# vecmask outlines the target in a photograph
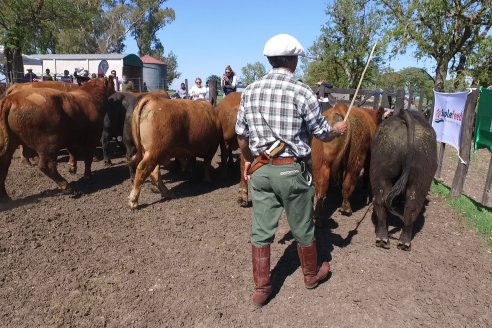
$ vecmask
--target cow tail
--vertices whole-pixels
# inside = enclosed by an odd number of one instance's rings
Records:
[[[336,138],[331,142],[343,142],[342,148],[338,153],[333,163],[331,168],[332,174],[333,179],[338,183],[344,178],[341,176],[342,172],[338,170],[342,164],[342,162],[346,157],[347,150],[349,146],[351,137],[350,116],[347,120],[347,132],[344,137],[340,138],[340,137]],[[343,121],[345,116],[343,113],[337,113],[334,117],[334,122],[339,121],[335,119],[340,116]]]
[[[148,97],[145,97],[138,102],[134,110],[132,120],[132,133],[134,141],[136,148],[136,155],[132,158],[138,163],[143,156],[143,148],[141,140],[140,126],[141,114],[143,107],[150,101]]]
[[[390,212],[394,215],[398,217],[403,221],[404,219],[402,215],[396,211],[396,210],[392,205],[394,198],[401,194],[406,188],[411,168],[412,160],[414,156],[415,150],[415,124],[411,115],[406,110],[402,110],[399,116],[404,120],[407,130],[407,136],[408,140],[407,145],[407,151],[403,169],[402,173],[399,178],[393,186],[388,195],[386,199],[386,206]]]
[[[4,156],[8,148],[9,140],[9,136],[7,124],[7,119],[10,106],[6,103],[10,101],[5,98],[4,98],[0,100],[0,157]]]

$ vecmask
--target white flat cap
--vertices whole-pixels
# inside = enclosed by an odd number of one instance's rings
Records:
[[[263,54],[268,57],[273,56],[304,56],[304,49],[297,39],[292,36],[288,34],[279,34],[270,38],[266,43],[264,47]]]

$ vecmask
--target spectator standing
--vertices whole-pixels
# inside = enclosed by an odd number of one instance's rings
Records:
[[[326,260],[318,267],[316,242],[314,236],[314,226],[312,221],[314,190],[312,179],[307,162],[311,153],[309,134],[323,141],[329,141],[341,135],[346,131],[347,125],[342,121],[330,126],[321,112],[317,98],[309,86],[296,80],[293,74],[298,64],[298,56],[304,55],[304,47],[293,37],[286,34],[279,34],[266,41],[263,52],[273,69],[265,76],[249,85],[242,93],[235,129],[242,155],[246,158],[243,175],[246,180],[251,179],[253,210],[251,234],[252,263],[255,288],[252,302],[258,307],[264,306],[272,291],[272,285],[270,281],[270,245],[274,239],[281,213],[284,208],[293,237],[297,240],[297,249],[306,288],[314,288],[328,276],[330,269],[330,264]],[[265,152],[273,148],[272,152]]]
[[[237,77],[229,64],[225,69],[225,74],[222,76],[221,85],[222,88],[225,96],[232,92],[235,92],[236,90],[237,81]]]
[[[37,82],[38,80],[37,75],[34,73],[33,73],[31,68],[29,68],[28,70],[27,68],[27,72],[24,76],[24,82]]]
[[[68,70],[64,70],[64,74],[60,79],[60,81],[68,83],[73,83],[73,79],[70,75]]]
[[[190,98],[194,100],[203,99],[205,99],[205,95],[207,91],[207,89],[206,88],[202,86],[202,82],[201,78],[196,78],[195,81],[195,85],[192,86],[189,91]]]
[[[177,95],[182,99],[188,99],[188,91],[187,91],[185,83],[181,83],[180,87],[177,92]]]
[[[84,83],[90,80],[90,78],[88,70],[84,70],[82,71],[82,75],[78,75],[78,72],[80,72],[80,69],[75,69],[74,74],[73,74],[76,79],[78,85],[80,86]]]
[[[111,73],[110,73],[113,78],[115,89],[115,91],[120,91],[120,83],[119,78],[118,78],[115,70],[111,70]]]
[[[126,75],[123,75],[122,80],[123,80],[121,84],[121,91],[126,92],[131,92],[135,91],[133,82],[128,79]]]
[[[209,100],[210,91],[209,86],[209,82],[207,79],[205,89],[206,89],[205,98],[203,99]]]
[[[53,81],[53,77],[50,73],[50,69],[46,68],[48,69],[45,69],[45,73],[42,78],[43,81]]]
[[[148,92],[148,88],[146,82],[143,82],[142,91],[143,92]]]

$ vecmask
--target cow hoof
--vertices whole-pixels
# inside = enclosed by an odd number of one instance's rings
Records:
[[[389,239],[381,239],[377,238],[376,241],[376,246],[382,248],[386,249],[390,249],[390,244]]]
[[[342,215],[349,216],[353,215],[352,214],[352,210],[351,209],[341,208],[340,207],[339,211]]]
[[[248,200],[240,196],[237,200],[238,204],[242,207],[248,207],[249,203]]]
[[[155,185],[151,185],[150,188],[151,192],[156,193],[160,193],[160,190]]]
[[[32,164],[28,158],[22,157],[21,163],[24,165],[28,166],[32,166]]]
[[[68,172],[72,174],[76,174],[77,170],[78,169],[74,166],[70,165],[67,166],[69,166],[68,171]]]
[[[83,195],[82,192],[78,191],[73,191],[71,195],[71,198],[76,199],[80,198]]]
[[[398,249],[406,251],[410,251],[411,249],[411,244],[409,243],[402,243],[400,242],[397,247],[398,247]]]
[[[128,205],[130,208],[130,209],[134,210],[138,208],[138,204],[139,203],[130,201],[129,200]]]

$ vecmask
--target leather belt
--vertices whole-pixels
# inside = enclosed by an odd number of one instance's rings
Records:
[[[251,166],[248,172],[249,176],[250,175],[255,171],[265,164],[280,165],[292,164],[293,163],[298,161],[295,157],[275,157],[277,158],[268,157],[264,154],[260,154],[260,155],[256,157]]]

